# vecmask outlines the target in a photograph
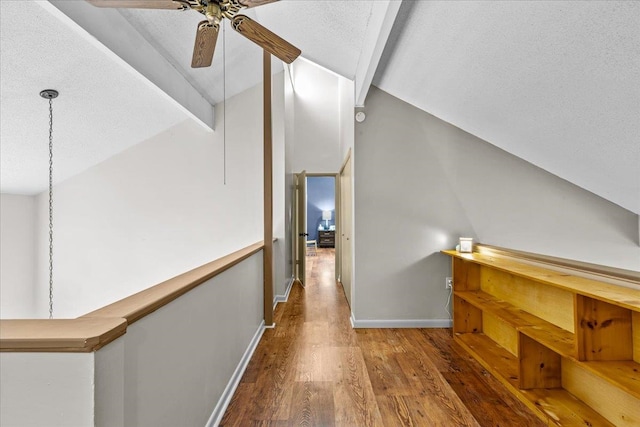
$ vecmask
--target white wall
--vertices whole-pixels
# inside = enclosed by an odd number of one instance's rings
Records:
[[[36,260],[35,239],[35,198],[31,196],[0,194],[0,318],[28,318],[34,316],[34,292]]]
[[[272,114],[273,136],[273,227],[274,237],[278,239],[274,244],[274,298],[278,296],[284,297],[292,274],[289,262],[290,256],[290,235],[287,231],[287,195],[289,191],[286,182],[285,149],[285,130],[284,71],[272,76]]]
[[[295,126],[295,109],[294,100],[295,96],[292,84],[292,77],[288,67],[284,67],[284,72],[283,88],[284,96],[284,120],[285,142],[284,160],[285,178],[285,221],[286,257],[287,271],[292,278],[295,273],[294,268],[295,258],[293,254],[295,227],[293,223],[294,215],[293,207],[294,200],[293,196],[294,188],[294,175],[296,172],[294,164]]]
[[[287,118],[292,118],[294,125],[294,133],[293,164],[296,172],[306,171],[313,173],[337,173],[342,161],[340,150],[340,113],[339,90],[339,77],[306,60],[299,60],[294,64],[292,76],[294,85],[293,98],[291,105],[295,110],[294,114]]]
[[[223,105],[216,106],[217,131],[212,135],[190,120],[135,146],[56,186],[55,199],[54,317],[76,317],[263,239],[262,132],[262,88],[261,84],[228,100],[226,120]],[[46,286],[48,270],[43,262],[46,258],[46,193],[38,197],[39,259],[36,295],[40,303],[37,308],[39,318],[46,315]],[[226,121],[226,186],[224,182],[223,128]]]
[[[349,150],[353,148],[354,144],[355,105],[354,82],[345,78],[339,78],[338,86],[339,98],[339,107],[340,155],[343,162],[346,157]]]
[[[367,97],[366,122],[356,125],[355,157],[358,165],[355,171],[356,299],[354,309],[356,319],[447,319],[445,307],[447,292],[444,288],[444,277],[450,275],[450,260],[438,251],[453,248],[459,236],[470,236],[484,243],[640,271],[640,248],[638,244],[638,221],[636,215],[501,150],[374,87]]]

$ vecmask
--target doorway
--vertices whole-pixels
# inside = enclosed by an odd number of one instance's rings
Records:
[[[322,260],[331,260],[322,264],[324,269],[331,270],[322,274],[328,273],[335,277],[337,237],[338,233],[337,229],[339,214],[337,207],[338,181],[337,174],[308,173],[304,172],[295,175],[295,201],[296,229],[294,234],[295,244],[294,252],[296,263],[296,281],[305,286],[309,269],[321,255]]]

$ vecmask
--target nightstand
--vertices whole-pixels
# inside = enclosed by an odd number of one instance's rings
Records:
[[[335,230],[318,230],[318,246],[322,248],[331,248],[335,247]]]

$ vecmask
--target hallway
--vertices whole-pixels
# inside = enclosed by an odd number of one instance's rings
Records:
[[[286,303],[278,305],[275,314],[276,328],[266,330],[226,411],[220,426],[479,426],[540,426],[545,425],[451,340],[449,329],[352,329],[349,320],[350,310],[341,287],[334,282],[333,249],[318,249],[318,256],[307,257],[307,287],[294,286]]]

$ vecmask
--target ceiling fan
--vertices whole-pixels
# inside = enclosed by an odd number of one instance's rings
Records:
[[[211,65],[221,22],[223,18],[229,19],[234,30],[260,46],[265,50],[287,63],[293,62],[301,53],[299,49],[261,25],[245,15],[239,14],[241,9],[255,7],[265,4],[274,2],[279,0],[86,0],[91,4],[98,7],[115,8],[170,9],[184,11],[190,9],[195,10],[207,18],[198,24],[191,66],[195,68],[207,67]]]

